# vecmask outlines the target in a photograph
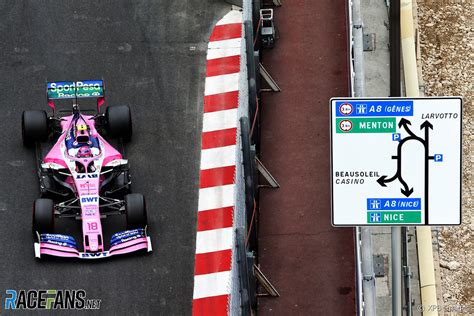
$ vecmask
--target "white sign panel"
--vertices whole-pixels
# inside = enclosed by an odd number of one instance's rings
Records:
[[[430,98],[334,99],[330,100],[331,124],[331,172],[332,194],[332,225],[337,226],[357,226],[380,225],[399,226],[422,225],[459,225],[461,220],[461,160],[462,144],[461,140],[462,108],[462,99],[458,97],[446,97],[444,98]]]

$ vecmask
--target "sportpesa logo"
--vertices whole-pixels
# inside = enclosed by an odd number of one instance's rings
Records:
[[[103,81],[99,80],[86,80],[84,81],[79,81],[75,82],[71,81],[59,82],[49,82],[47,85],[47,93],[49,99],[59,99],[78,98],[99,97],[103,96]]]
[[[79,81],[75,82],[69,82],[59,83],[53,82],[51,83],[49,88],[51,92],[56,92],[58,93],[63,92],[80,90],[91,91],[101,91],[102,88],[99,82],[86,82]]]
[[[27,310],[46,309],[100,309],[101,299],[86,299],[86,290],[10,290],[6,290],[5,310],[29,309]]]

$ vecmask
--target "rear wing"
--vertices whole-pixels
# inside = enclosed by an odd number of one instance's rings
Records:
[[[55,107],[54,100],[67,99],[94,98],[98,99],[97,100],[98,111],[104,102],[104,85],[103,80],[84,80],[82,81],[70,81],[48,82],[47,85],[47,94],[48,104],[54,111]]]

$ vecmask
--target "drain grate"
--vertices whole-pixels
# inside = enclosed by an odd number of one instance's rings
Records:
[[[375,37],[376,39],[375,33],[371,33],[367,34],[364,34],[363,37],[363,50],[366,51],[374,51],[375,49]]]
[[[383,255],[374,255],[373,258],[374,265],[374,269],[375,277],[384,277],[385,275],[385,259]]]

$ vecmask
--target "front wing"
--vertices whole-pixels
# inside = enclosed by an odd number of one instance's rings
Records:
[[[63,257],[68,257],[84,259],[94,259],[103,258],[144,250],[148,252],[152,251],[151,237],[147,236],[146,229],[134,229],[117,233],[112,236],[110,243],[111,246],[109,250],[101,252],[79,252],[76,241],[72,236],[57,234],[44,234],[38,235],[38,242],[34,242],[35,256],[36,258],[40,258],[44,255]]]

